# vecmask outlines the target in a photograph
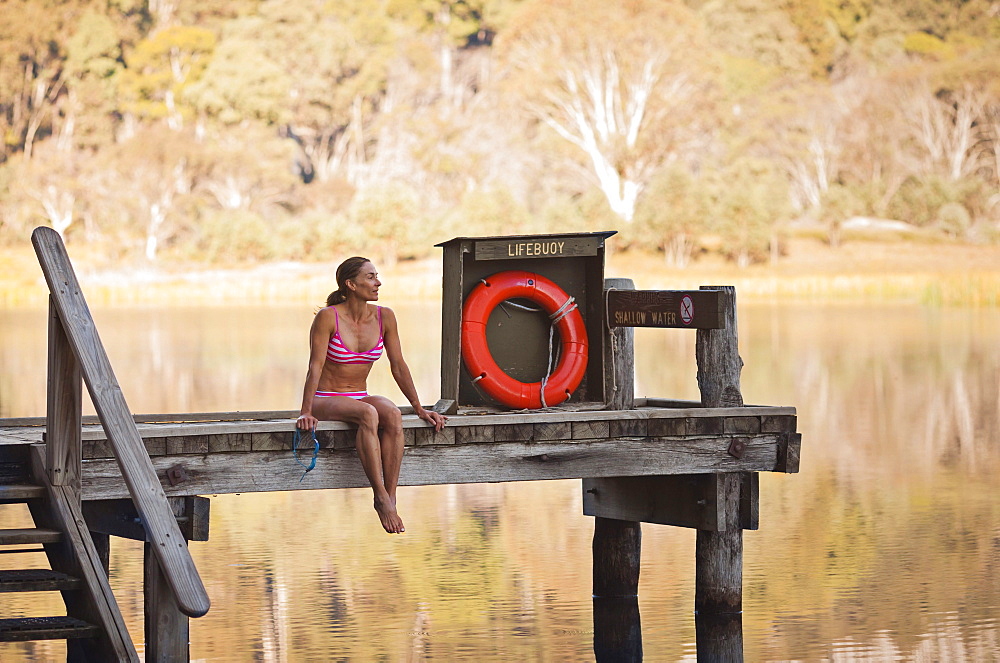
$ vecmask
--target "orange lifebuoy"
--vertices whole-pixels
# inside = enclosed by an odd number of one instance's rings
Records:
[[[475,384],[495,400],[511,407],[533,409],[563,403],[579,385],[585,373],[588,359],[588,343],[584,321],[573,299],[551,280],[528,271],[512,270],[498,273],[485,279],[471,291],[463,306],[461,342],[463,360]],[[506,299],[527,298],[543,307],[559,332],[561,351],[559,362],[549,377],[541,382],[529,383],[521,382],[507,375],[494,360],[487,344],[486,324],[493,309]]]

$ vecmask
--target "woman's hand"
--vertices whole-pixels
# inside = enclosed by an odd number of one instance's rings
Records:
[[[416,411],[418,417],[433,426],[436,432],[442,431],[448,418],[435,411],[421,408]]]
[[[303,430],[315,430],[318,424],[318,420],[310,414],[301,414],[296,421],[296,428]]]

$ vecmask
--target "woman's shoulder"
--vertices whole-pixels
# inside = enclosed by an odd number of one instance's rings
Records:
[[[315,320],[317,324],[329,325],[334,326],[338,317],[336,306],[328,306],[323,308],[322,308],[316,313]]]
[[[395,325],[396,321],[395,313],[390,307],[384,306],[378,306],[377,308],[378,314],[382,320],[383,324],[387,323]]]

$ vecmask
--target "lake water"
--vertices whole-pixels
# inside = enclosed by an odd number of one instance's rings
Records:
[[[987,661],[1000,659],[1000,311],[854,305],[741,305],[738,320],[746,403],[796,406],[803,439],[801,473],[761,475],[761,529],[745,533],[743,643],[746,660]],[[214,605],[207,616],[191,621],[191,659],[210,661],[594,660],[591,590],[592,519],[582,515],[580,481],[400,488],[399,502],[408,532],[395,538],[381,533],[368,490],[312,491],[213,497],[210,542],[190,544]],[[135,412],[162,412],[297,409],[306,361],[306,337],[312,311],[301,307],[95,310],[97,323],[128,402]],[[695,660],[693,531],[644,524],[639,604],[645,661]],[[45,312],[0,310],[0,416],[42,415],[45,395]],[[637,329],[637,396],[697,399],[693,332]],[[438,305],[398,307],[406,355],[424,402],[437,400],[440,332]],[[142,643],[142,545],[113,540],[112,583],[136,643]],[[3,644],[1,660],[48,661],[60,655],[62,644]],[[3,617],[56,599],[5,595]],[[403,403],[382,361],[369,387]],[[0,526],[18,526],[20,515],[3,512]]]

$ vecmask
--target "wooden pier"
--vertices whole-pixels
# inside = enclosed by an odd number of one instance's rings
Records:
[[[451,414],[446,427],[437,433],[412,414],[403,414],[406,448],[401,485],[421,485],[732,472],[796,472],[798,438],[795,432],[795,409],[781,407],[703,408],[696,402],[638,399],[633,410],[580,409],[549,412]],[[321,422],[316,434],[321,447],[315,468],[305,475],[291,455],[296,412],[281,412],[135,416],[137,429],[167,496],[180,497],[197,495],[365,487],[369,485],[354,451],[354,428],[340,422]],[[98,423],[83,423],[81,436],[83,455],[82,498],[87,501],[125,498],[129,495],[104,428]],[[42,443],[45,419],[0,420],[0,446]],[[310,459],[312,442],[300,440],[299,458]],[[734,444],[744,448],[740,458],[729,453]]]
[[[0,619],[0,638],[72,637],[69,660],[138,660],[107,582],[109,535],[145,540],[146,661],[188,660],[188,618],[206,613],[209,603],[185,542],[208,539],[209,495],[237,493],[365,487],[369,485],[354,449],[355,430],[341,422],[320,422],[315,467],[306,473],[293,453],[295,412],[269,412],[131,415],[118,387],[60,240],[51,230],[38,229],[33,239],[51,290],[48,417],[0,420],[0,503],[28,502],[39,529],[0,535],[0,544],[42,542],[55,572],[82,580],[64,593],[71,627],[44,631]],[[595,620],[611,614],[617,627],[594,634],[598,660],[641,660],[637,597],[641,522],[697,528],[695,607],[700,628],[710,619],[738,634],[742,595],[742,531],[759,527],[759,472],[798,472],[800,441],[793,407],[744,405],[739,388],[740,360],[736,345],[735,293],[730,288],[710,287],[718,296],[718,316],[697,334],[699,402],[633,397],[632,329],[624,326],[602,326],[600,370],[590,376],[589,391],[605,398],[530,411],[505,411],[483,405],[457,406],[454,398],[443,398],[434,407],[449,415],[448,425],[439,433],[402,407],[405,442],[401,486],[582,478],[584,512],[595,517],[594,558]],[[742,656],[742,637],[704,640],[722,659]],[[86,383],[99,416],[85,418],[80,415],[81,381]],[[632,287],[627,280],[608,280],[601,294]],[[299,441],[299,460],[312,457],[312,439]],[[458,394],[457,379],[443,396]]]

